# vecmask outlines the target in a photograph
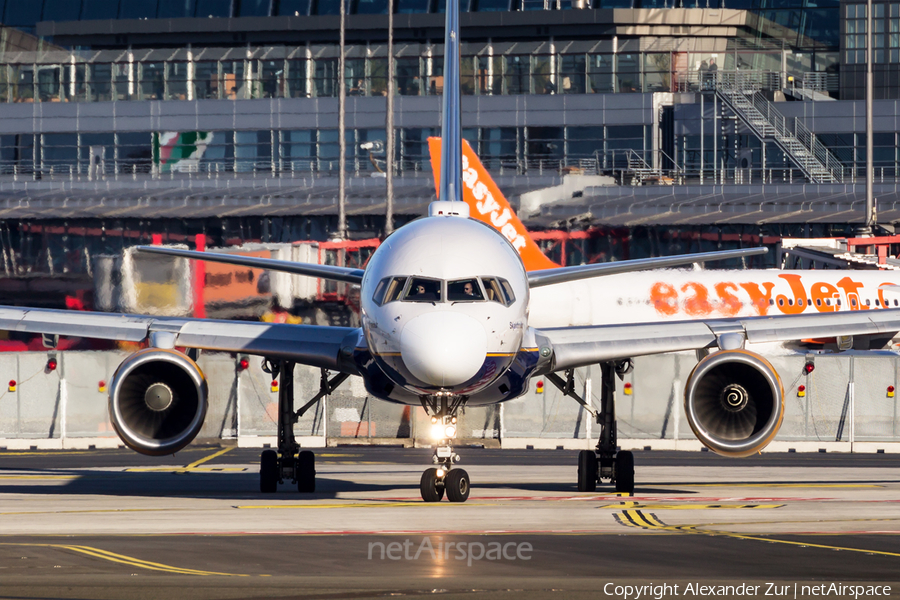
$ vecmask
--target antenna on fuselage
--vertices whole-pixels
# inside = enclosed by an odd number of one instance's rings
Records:
[[[469,216],[469,207],[462,199],[462,143],[460,113],[461,109],[460,90],[459,0],[446,0],[444,56],[441,143],[441,163],[439,193],[438,201],[429,205],[429,216]]]

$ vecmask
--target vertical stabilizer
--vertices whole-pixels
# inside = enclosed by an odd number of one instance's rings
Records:
[[[560,267],[543,254],[511,207],[509,203],[468,143],[462,139],[461,172],[461,198],[468,206],[470,216],[494,227],[510,241],[519,253],[527,270],[532,271]],[[444,157],[441,138],[433,137],[428,140],[436,188],[441,199],[443,198],[443,169],[439,170],[437,157],[441,157],[442,166]]]
[[[446,0],[443,79],[442,124],[441,136],[446,142],[443,147],[440,164],[441,168],[440,186],[438,192],[438,200],[445,202],[462,201],[461,189],[462,177],[460,103],[459,0]]]

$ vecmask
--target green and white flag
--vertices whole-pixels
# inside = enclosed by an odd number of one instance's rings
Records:
[[[212,132],[153,132],[153,160],[154,170],[159,173],[174,172],[196,172],[210,142],[213,136]]]

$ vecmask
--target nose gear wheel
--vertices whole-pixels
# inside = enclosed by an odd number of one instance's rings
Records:
[[[435,450],[432,463],[439,465],[425,470],[420,481],[420,492],[424,502],[438,502],[446,495],[450,502],[464,502],[468,499],[470,491],[470,478],[465,470],[452,467],[461,458],[453,451],[452,444],[458,429],[457,411],[465,405],[466,396],[437,395],[435,396],[422,396],[421,401],[427,413],[432,415],[432,426],[439,435],[435,436]]]

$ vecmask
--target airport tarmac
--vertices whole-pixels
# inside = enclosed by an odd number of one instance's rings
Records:
[[[623,586],[669,584],[647,597],[737,597],[900,596],[900,456],[888,454],[767,454],[732,461],[708,453],[636,452],[636,489],[634,497],[620,497],[606,484],[592,494],[575,491],[576,451],[459,449],[474,486],[468,503],[422,503],[418,490],[419,475],[429,462],[430,450],[357,447],[317,450],[317,493],[303,496],[287,483],[273,496],[258,493],[258,450],[193,446],[172,457],[148,458],[126,450],[0,452],[0,598],[379,598],[383,597],[594,598],[642,600]],[[703,590],[687,584],[733,586]],[[838,586],[892,586],[857,590]],[[816,592],[804,586],[831,585]]]

